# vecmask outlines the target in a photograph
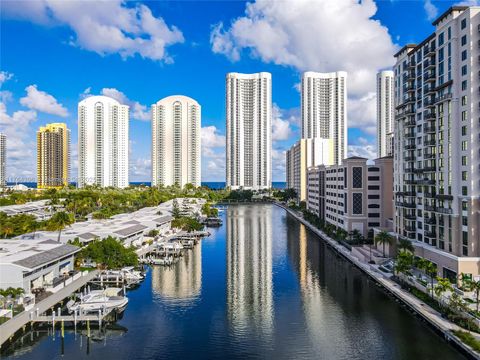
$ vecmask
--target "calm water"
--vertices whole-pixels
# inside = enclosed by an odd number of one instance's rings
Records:
[[[114,329],[107,330],[106,335],[94,331],[95,342],[84,336],[67,331],[63,345],[64,358],[73,359],[237,359],[461,359],[460,355],[425,325],[384,294],[375,284],[348,263],[337,256],[282,209],[271,205],[240,206],[230,206],[223,214],[225,224],[182,259],[173,269],[153,268],[142,286],[128,294],[130,301],[123,318]],[[59,359],[62,352],[62,342],[57,332],[55,339],[48,335],[27,334],[16,356],[20,359]]]

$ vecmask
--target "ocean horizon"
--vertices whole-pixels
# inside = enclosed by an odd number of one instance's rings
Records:
[[[225,188],[225,182],[220,182],[222,181],[216,182],[212,181],[210,182],[201,182],[201,185],[216,190]],[[38,183],[34,182],[19,182],[15,183],[11,182],[7,182],[7,186],[12,186],[17,184],[21,184],[26,186],[30,188],[36,188]],[[286,182],[272,182],[272,188],[277,189],[285,189],[286,187]],[[140,181],[136,181],[134,182],[130,182],[130,185],[140,185],[151,186],[151,182],[146,181],[144,182]],[[72,185],[76,185],[76,183],[71,183]]]

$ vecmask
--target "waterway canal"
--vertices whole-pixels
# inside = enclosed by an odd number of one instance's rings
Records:
[[[361,272],[333,252],[317,237],[282,209],[272,205],[234,205],[221,212],[224,223],[172,268],[155,267],[149,271],[146,279],[139,288],[128,293],[130,301],[123,317],[115,327],[104,332],[92,331],[92,338],[88,341],[86,336],[67,331],[62,343],[59,332],[54,336],[43,333],[26,334],[21,347],[18,341],[14,349],[8,349],[9,356],[20,359],[58,359],[62,357],[68,359],[292,359],[460,359],[464,358],[427,326],[389,297]]]

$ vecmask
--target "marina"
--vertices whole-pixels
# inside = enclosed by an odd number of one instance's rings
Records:
[[[81,359],[85,358],[122,359],[180,358],[184,359],[257,358],[273,357],[284,360],[301,353],[303,358],[394,359],[427,359],[434,358],[463,359],[462,355],[404,307],[394,301],[364,273],[337,254],[296,219],[276,205],[230,205],[221,214],[224,226],[210,230],[211,234],[181,256],[172,266],[152,266],[147,268],[144,281],[138,286],[127,291],[128,306],[116,323],[94,321],[95,314],[88,315],[89,335],[86,321],[78,324],[76,330],[71,322],[57,323],[54,331],[49,323],[34,324],[32,332],[28,329],[7,348],[2,348],[3,356],[20,359],[57,358]],[[123,330],[108,330],[113,326]]]

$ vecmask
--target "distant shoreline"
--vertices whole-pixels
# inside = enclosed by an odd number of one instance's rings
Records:
[[[225,188],[225,182],[215,182],[211,181],[213,182],[202,182],[201,185],[204,186],[208,187],[215,190]],[[33,182],[19,182],[17,183],[7,182],[7,186],[12,186],[18,184],[22,184],[30,188],[35,188],[37,187],[37,183]],[[277,189],[282,189],[286,188],[286,182],[272,182],[272,188]],[[143,185],[150,186],[152,182],[143,182],[139,181],[137,182],[130,182],[130,185]],[[75,183],[71,183],[72,185],[76,185]]]

